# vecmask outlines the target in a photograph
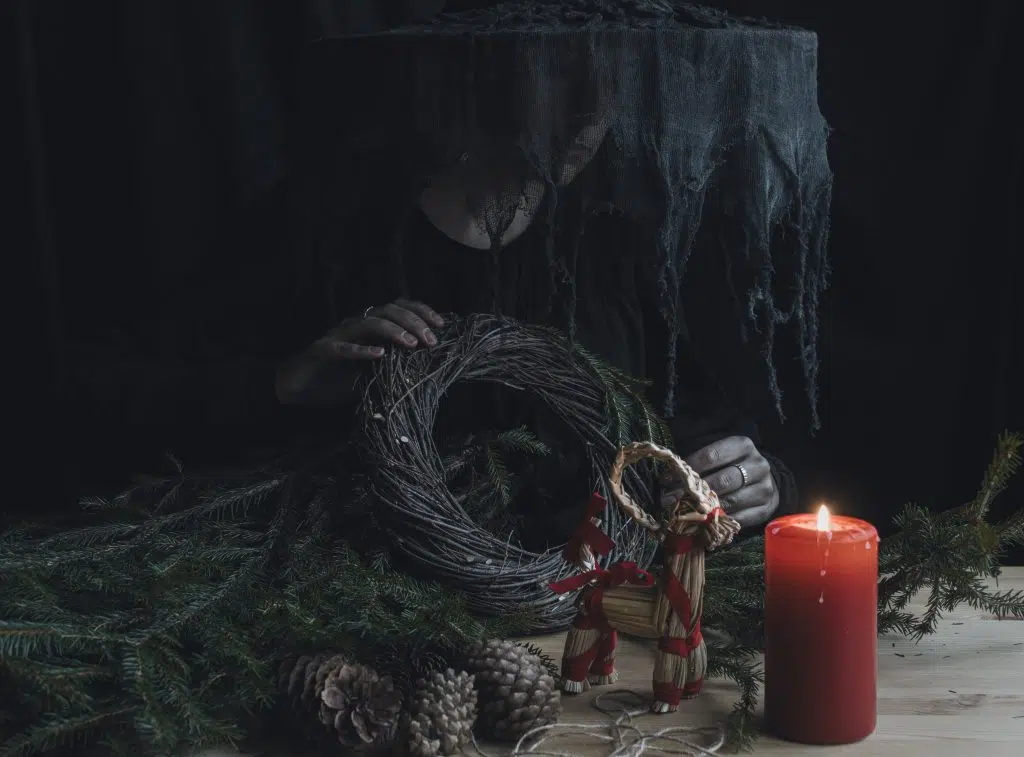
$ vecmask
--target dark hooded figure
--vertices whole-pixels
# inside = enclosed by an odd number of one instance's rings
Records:
[[[758,526],[795,502],[796,492],[784,465],[763,453],[752,416],[752,368],[745,358],[754,348],[776,406],[782,408],[772,360],[776,324],[796,323],[809,394],[814,405],[816,309],[825,276],[824,247],[831,176],[825,157],[826,126],[816,105],[816,38],[808,32],[731,19],[715,11],[669,2],[577,2],[513,6],[441,16],[432,24],[382,34],[323,40],[310,50],[306,75],[310,190],[303,200],[313,248],[332,270],[327,286],[335,309],[334,325],[279,366],[276,391],[281,403],[329,405],[351,402],[354,382],[387,350],[431,349],[447,313],[497,312],[529,322],[556,325],[599,357],[651,384],[651,396],[668,419],[677,452],[705,477],[744,527]],[[556,542],[570,529],[590,484],[568,452],[546,473],[580,480],[554,487],[563,512],[546,504],[534,529],[548,532],[537,541]],[[454,428],[523,418],[504,403],[472,392],[449,400],[442,413]],[[700,342],[719,346],[701,354]]]

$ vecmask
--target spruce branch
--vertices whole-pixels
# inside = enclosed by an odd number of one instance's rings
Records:
[[[975,499],[957,508],[936,514],[916,504],[906,504],[894,521],[900,530],[896,535],[882,541],[879,553],[879,630],[906,633],[916,640],[934,632],[942,615],[962,605],[1003,617],[1024,617],[1024,596],[1019,592],[998,592],[988,587],[983,578],[997,576],[1001,552],[1016,540],[1022,515],[1019,511],[1002,523],[991,524],[984,520],[996,496],[1003,490],[1019,466],[1022,436],[1005,432],[1000,437]],[[924,612],[917,617],[907,612],[908,603],[921,592],[927,592]]]
[[[87,628],[49,623],[29,623],[14,621],[0,621],[0,660],[6,660],[10,658],[28,658],[34,655],[45,657],[74,655],[79,652],[97,652],[106,644],[117,641],[118,637],[112,634],[93,631]]]
[[[550,448],[524,426],[523,426],[501,432],[495,437],[494,446],[503,451],[538,457],[550,454]]]
[[[1024,443],[1024,437],[1005,431],[998,438],[995,452],[991,461],[985,472],[982,483],[974,500],[967,506],[965,515],[981,520],[987,515],[993,502],[1006,488],[1010,480],[1017,471],[1021,463],[1021,448]]]
[[[732,680],[740,688],[740,698],[734,705],[732,710],[726,721],[726,748],[734,751],[750,751],[758,736],[757,720],[754,712],[764,680],[764,673],[756,649],[737,644],[709,645],[708,675]]]
[[[604,392],[604,415],[608,424],[607,435],[620,447],[638,439],[643,439],[665,446],[671,446],[671,432],[665,422],[654,409],[644,394],[650,382],[634,378],[623,371],[607,364],[591,352],[575,343],[572,347],[574,354],[598,380]]]
[[[57,535],[0,540],[5,591],[0,600],[0,676],[15,698],[8,722],[0,722],[0,755],[30,755],[89,742],[114,755],[151,756],[237,743],[250,713],[272,706],[274,661],[302,649],[340,648],[369,662],[389,648],[393,658],[406,660],[422,651],[426,659],[441,660],[472,641],[525,629],[523,617],[484,621],[468,612],[462,599],[438,585],[420,583],[391,567],[385,557],[370,562],[338,537],[326,522],[338,506],[337,480],[300,470],[291,478],[252,476],[251,481],[191,480],[171,506],[158,486],[139,489],[116,510],[126,520],[113,528],[104,523]],[[232,512],[227,500],[243,505]]]
[[[26,730],[0,742],[0,757],[31,757],[55,750],[60,747],[72,747],[83,746],[98,735],[116,727],[129,723],[137,708],[130,706],[123,706],[70,717],[53,714],[43,715],[38,722],[30,726]]]
[[[229,475],[187,475],[174,460],[171,475],[141,480],[117,498],[90,503],[86,524],[63,530],[25,526],[0,536],[0,694],[10,694],[11,706],[0,712],[0,757],[27,757],[85,743],[100,745],[110,757],[150,757],[239,741],[249,715],[273,704],[275,661],[299,653],[332,649],[374,665],[402,681],[455,660],[469,642],[521,633],[534,619],[516,611],[492,620],[473,615],[461,594],[405,574],[389,555],[395,537],[375,519],[374,496],[359,477],[338,478],[336,456],[318,464],[271,466]],[[1024,617],[1023,593],[992,590],[987,579],[997,576],[1002,550],[1024,539],[1024,512],[992,525],[984,519],[1019,463],[1020,437],[1004,434],[974,501],[942,515],[909,504],[898,517],[901,533],[881,543],[878,628],[918,637],[934,630],[941,615],[963,604],[1000,617]],[[710,673],[736,681],[741,694],[728,723],[730,745],[747,746],[755,733],[753,711],[764,678],[756,654],[764,603],[762,538],[754,538],[708,555],[705,620],[739,641],[710,647]],[[478,438],[456,475],[471,478],[466,507],[488,507],[499,517],[515,497],[514,455],[543,455],[546,448],[523,428]],[[589,357],[588,369],[601,379],[612,438],[667,441],[667,430],[643,398],[643,385]],[[914,614],[910,602],[925,591],[925,610]]]

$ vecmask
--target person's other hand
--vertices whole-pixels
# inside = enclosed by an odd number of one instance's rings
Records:
[[[437,345],[437,339],[432,329],[444,326],[444,319],[431,308],[423,303],[401,299],[389,304],[370,308],[361,316],[346,319],[322,337],[281,364],[277,370],[276,387],[279,400],[288,404],[330,404],[343,401],[361,369],[370,361],[381,358],[389,348],[415,349]]]
[[[732,436],[706,446],[686,458],[686,462],[707,481],[709,485],[719,496],[725,510],[745,528],[762,525],[770,519],[779,506],[779,492],[768,462],[748,437]],[[662,480],[662,507],[671,507],[682,494],[682,485],[671,471]]]

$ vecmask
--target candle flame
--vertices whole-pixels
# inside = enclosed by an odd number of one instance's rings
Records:
[[[823,504],[820,507],[817,514],[817,523],[816,527],[818,532],[828,532],[831,530],[830,513],[827,506]]]

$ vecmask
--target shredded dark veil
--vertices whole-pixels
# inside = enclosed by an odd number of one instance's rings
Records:
[[[714,250],[736,308],[738,337],[761,350],[774,405],[782,417],[781,392],[775,371],[776,331],[785,324],[792,325],[816,426],[817,310],[827,277],[826,244],[832,175],[825,156],[828,128],[817,105],[817,39],[814,33],[666,0],[573,0],[554,5],[537,2],[443,15],[430,24],[365,36],[323,39],[310,47],[305,70],[310,175],[313,181],[305,206],[314,243],[334,256],[340,246],[349,256],[360,254],[353,225],[372,196],[394,208],[391,272],[400,276],[403,259],[402,220],[430,178],[458,171],[497,260],[498,241],[533,193],[546,197],[537,221],[545,228],[549,291],[572,297],[577,233],[556,235],[572,208],[559,207],[560,189],[571,183],[584,210],[610,207],[641,224],[654,241],[650,262],[661,288],[660,310],[670,330],[664,358],[674,366],[681,285],[698,233],[714,219]],[[674,384],[670,379],[664,401],[666,415],[672,415]]]

